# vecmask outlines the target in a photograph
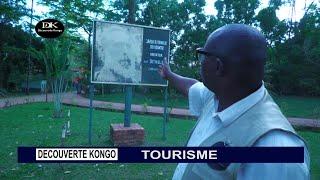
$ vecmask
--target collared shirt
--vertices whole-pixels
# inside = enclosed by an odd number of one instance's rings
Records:
[[[189,92],[189,109],[190,113],[196,116],[202,115],[207,118],[200,118],[190,137],[187,146],[198,146],[211,134],[223,127],[231,123],[262,99],[266,90],[263,84],[259,89],[248,96],[233,104],[221,112],[217,112],[219,102],[214,93],[205,87],[202,83],[199,82],[190,87]],[[279,130],[275,130],[266,134],[257,141],[253,146],[301,146],[305,147],[305,163],[254,163],[242,164],[237,175],[237,179],[255,179],[259,176],[259,179],[309,179],[309,154],[304,142],[294,135]],[[184,171],[188,163],[179,163],[174,174],[173,179],[181,179]],[[212,103],[209,111],[203,112],[203,107],[210,102]]]

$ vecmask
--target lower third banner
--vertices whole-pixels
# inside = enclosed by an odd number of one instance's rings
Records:
[[[304,163],[304,147],[213,147],[134,147],[18,147],[18,162],[21,163],[72,163],[97,163],[101,162],[126,163],[178,163],[182,162],[189,163]]]

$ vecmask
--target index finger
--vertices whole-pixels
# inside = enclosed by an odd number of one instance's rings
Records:
[[[167,57],[164,57],[163,64],[168,64]]]

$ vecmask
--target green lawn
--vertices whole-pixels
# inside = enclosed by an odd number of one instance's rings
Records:
[[[302,117],[309,118],[320,119],[320,98],[305,97],[289,96],[276,96],[278,97],[274,97],[274,99],[278,104],[282,110],[285,114],[286,115],[290,117]]]
[[[274,96],[273,98],[280,107],[285,115],[288,117],[292,117],[311,118],[320,119],[320,98],[303,97],[289,96]],[[132,103],[135,104],[149,105],[158,106],[163,106],[164,99],[163,95],[159,94],[151,94],[147,96],[142,94],[136,93],[133,96]],[[168,107],[188,108],[188,102],[187,98],[180,95],[173,95],[168,98]],[[95,95],[93,99],[113,102],[120,102],[124,103],[124,93],[113,93],[111,94],[99,95]]]
[[[139,93],[135,93],[133,94],[132,103],[134,104],[138,104],[152,106],[163,106],[164,104],[164,95],[160,94],[150,94],[146,95]],[[170,95],[172,96],[168,96],[168,105],[169,107],[188,108],[188,102],[187,98],[181,95]],[[124,98],[125,94],[123,93],[109,93],[111,94],[99,95],[95,95],[94,98],[95,100],[99,100],[113,102],[119,102],[124,103]]]
[[[0,109],[0,140],[1,144],[0,155],[0,179],[19,179],[27,177],[42,179],[49,177],[53,179],[71,178],[90,179],[102,178],[113,179],[170,179],[174,171],[176,164],[95,164],[17,164],[17,146],[59,146],[60,143],[61,129],[64,119],[51,119],[52,108],[52,104],[40,103],[33,103],[35,104],[21,105],[12,107],[5,109]],[[132,114],[133,122],[139,122],[146,130],[146,146],[183,146],[187,138],[189,131],[196,121],[183,120],[171,118],[167,126],[167,134],[168,140],[162,141],[162,117],[158,117],[138,115]],[[122,122],[123,117],[123,113],[110,112],[95,110],[93,122],[93,146],[111,146],[109,139],[109,129],[110,123],[118,122]],[[71,128],[72,134],[66,141],[66,146],[83,146],[87,145],[87,141],[88,109],[73,107],[66,107],[66,109],[71,109]],[[312,179],[320,179],[320,155],[319,151],[320,147],[320,132],[298,131],[305,139],[310,147],[311,159],[311,169]]]

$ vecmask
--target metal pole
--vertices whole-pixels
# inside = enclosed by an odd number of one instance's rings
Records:
[[[131,123],[131,110],[132,92],[132,85],[126,85],[125,88],[125,106],[124,123],[124,127],[130,127]],[[132,24],[133,24],[135,20],[134,21],[135,5],[135,0],[129,0],[129,9],[128,22]]]
[[[132,86],[130,85],[126,85],[125,88],[125,110],[124,123],[124,127],[130,127],[131,123],[131,110],[132,94]]]
[[[89,87],[90,105],[89,114],[88,131],[88,144],[91,145],[92,143],[92,129],[93,105],[94,88],[94,86],[91,82],[91,79],[89,74],[87,78],[89,83]],[[89,54],[92,58],[91,45],[91,32],[89,32],[88,37]],[[89,71],[91,67],[91,62],[89,59],[88,66]],[[94,43],[95,39],[93,39],[93,43]],[[95,29],[95,24],[93,24],[94,26]],[[94,36],[93,38],[95,38]]]
[[[166,140],[166,124],[168,117],[167,111],[167,107],[168,91],[168,87],[165,87],[164,98],[164,113],[163,118],[164,116],[163,121],[163,140]]]
[[[88,142],[90,146],[92,143],[92,124],[93,108],[93,100],[94,90],[94,86],[91,82],[89,86],[90,99],[90,103],[89,118],[89,124],[88,128],[89,126],[88,137]]]
[[[45,93],[45,99],[46,97],[45,101],[48,102],[48,91],[47,86],[48,80],[46,81],[47,83],[46,82]]]
[[[28,57],[28,61],[27,76],[26,88],[25,91],[26,89],[26,94],[29,95],[29,78],[30,72],[31,66],[30,68],[31,64],[30,65],[31,61],[31,56],[29,52]],[[29,32],[29,47],[31,47],[31,29],[33,17],[33,0],[31,2],[31,15],[30,19]]]

